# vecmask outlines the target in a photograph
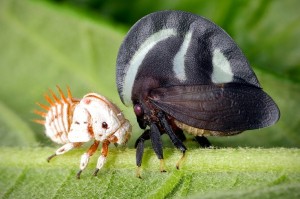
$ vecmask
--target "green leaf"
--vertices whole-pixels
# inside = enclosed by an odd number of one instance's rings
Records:
[[[196,196],[196,198],[219,198],[223,196],[227,198],[264,198],[268,197],[279,198],[286,196],[293,198],[299,197],[300,179],[300,149],[252,149],[248,148],[228,149],[197,149],[189,150],[180,170],[175,169],[175,165],[180,156],[180,152],[170,149],[164,150],[167,173],[159,173],[159,162],[151,148],[146,148],[143,160],[142,173],[143,180],[135,177],[135,150],[131,149],[121,150],[114,148],[110,149],[106,165],[99,172],[97,177],[92,176],[97,160],[97,154],[91,158],[90,163],[78,181],[75,177],[79,167],[80,155],[84,153],[82,149],[72,151],[64,155],[56,157],[48,164],[45,158],[54,152],[55,148],[0,148],[1,165],[0,170],[0,197],[7,198],[132,198],[185,198],[189,196]]]
[[[31,130],[27,123],[23,120],[19,118],[20,117],[7,107],[0,101],[0,123],[1,129],[0,131],[6,133],[7,135],[2,137],[1,140],[2,144],[8,146],[22,145],[25,146],[32,146],[36,141],[34,132]]]

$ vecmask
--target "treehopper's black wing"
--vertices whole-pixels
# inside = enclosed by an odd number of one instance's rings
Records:
[[[247,130],[261,128],[274,124],[279,118],[279,109],[272,99],[260,88],[243,84],[229,83],[228,84],[218,85],[203,85],[175,86],[164,88],[153,89],[150,95],[150,99],[153,104],[177,120],[188,125],[198,128],[203,129],[226,132]]]

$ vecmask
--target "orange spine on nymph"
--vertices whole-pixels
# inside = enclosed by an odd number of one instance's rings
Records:
[[[64,144],[69,142],[68,138],[68,134],[72,120],[73,112],[75,107],[79,102],[79,100],[73,99],[69,86],[67,89],[68,96],[66,97],[63,92],[59,86],[57,86],[58,91],[60,96],[60,100],[56,95],[50,88],[49,90],[50,96],[47,94],[44,95],[45,99],[50,105],[46,105],[39,103],[37,103],[40,107],[46,111],[46,112],[35,110],[34,113],[38,114],[44,118],[44,120],[33,120],[37,123],[44,125],[46,129],[46,135],[53,141],[60,144]]]

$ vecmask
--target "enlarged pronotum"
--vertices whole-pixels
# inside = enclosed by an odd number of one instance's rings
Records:
[[[88,151],[81,156],[80,169],[77,174],[77,178],[80,178],[81,173],[86,167],[89,161],[89,158],[94,154],[97,149],[99,144],[102,143],[102,149],[100,157],[99,156],[94,176],[101,169],[105,162],[108,154],[108,147],[110,143],[121,144],[125,144],[131,136],[131,126],[129,122],[123,115],[119,108],[104,97],[95,93],[88,93],[81,99],[77,99],[73,98],[68,87],[68,95],[66,98],[61,89],[57,86],[60,96],[60,100],[51,89],[50,91],[53,99],[48,95],[44,95],[50,106],[45,105],[38,103],[37,104],[47,112],[36,111],[34,112],[45,118],[45,120],[36,120],[34,121],[45,126],[46,130],[46,134],[52,141],[64,145],[55,151],[57,152],[47,158],[48,162],[55,156],[63,154],[76,147],[80,147],[84,143],[94,139],[94,142],[88,150]]]
[[[139,126],[144,130],[148,125],[151,130],[146,130],[136,141],[137,150],[136,155],[138,168],[141,166],[145,140],[151,140],[153,148],[157,156],[161,161],[161,171],[164,171],[162,143],[160,138],[161,134],[167,134],[175,146],[182,151],[184,157],[186,148],[182,142],[185,138],[183,130],[194,135],[199,143],[206,146],[211,145],[205,136],[209,135],[218,136],[225,136],[234,135],[246,130],[261,128],[274,124],[279,118],[279,110],[275,103],[262,89],[256,77],[247,60],[237,45],[224,30],[205,18],[190,13],[179,11],[162,11],[147,15],[136,23],[127,34],[119,50],[117,61],[117,84],[120,97],[124,105],[133,105]],[[176,166],[179,167],[180,160]],[[140,176],[139,169],[137,175]]]

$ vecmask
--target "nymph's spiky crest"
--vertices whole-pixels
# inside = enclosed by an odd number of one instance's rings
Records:
[[[56,86],[59,92],[60,98],[55,94],[53,90],[49,89],[49,94],[46,93],[44,96],[45,100],[50,104],[46,105],[39,103],[35,103],[47,112],[37,110],[33,110],[35,114],[42,116],[45,120],[34,120],[34,122],[45,125],[46,131],[46,135],[51,138],[55,142],[62,144],[68,142],[67,138],[67,135],[70,129],[70,125],[72,120],[73,112],[75,107],[79,102],[79,100],[73,99],[71,92],[69,87],[67,87],[67,98],[64,94],[62,90],[59,86]]]
[[[54,92],[50,89],[49,88],[49,92],[50,92],[52,96],[55,101],[55,102],[60,103],[61,103],[60,99],[58,98]]]
[[[59,92],[60,96],[63,101],[63,102],[68,103],[68,101],[66,97],[64,96],[63,92],[59,86],[58,85],[56,86]],[[67,87],[68,93],[68,98],[71,99],[72,99],[71,93],[69,87]],[[70,92],[70,97],[69,95]]]
[[[52,106],[56,105],[55,104],[47,93],[46,95],[45,93],[44,97],[48,103]]]
[[[71,99],[73,98],[69,87],[67,87],[67,90],[68,98]]]
[[[36,104],[42,108],[43,109],[47,111],[51,110],[49,109],[51,108],[46,105],[36,102]]]
[[[45,120],[41,120],[36,119],[32,120],[36,123],[43,125],[45,125]]]
[[[39,115],[43,117],[46,117],[47,113],[37,110],[34,110],[34,113]]]

